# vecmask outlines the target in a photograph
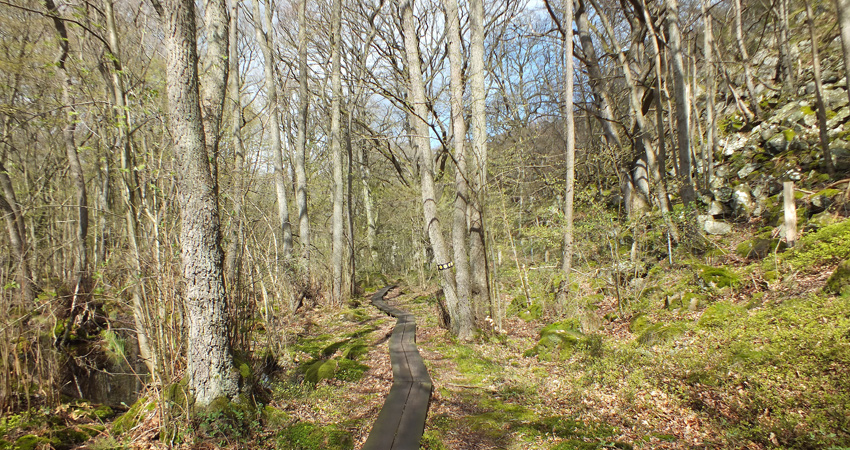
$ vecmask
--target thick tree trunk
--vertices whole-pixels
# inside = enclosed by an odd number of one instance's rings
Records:
[[[332,287],[332,300],[339,305],[343,300],[343,253],[345,249],[345,244],[343,240],[344,218],[344,192],[343,169],[343,157],[341,141],[341,54],[341,0],[333,0],[331,20],[331,116],[330,139],[330,151],[332,159],[333,187],[332,244],[332,268],[333,272]]]
[[[677,0],[666,0],[667,12],[668,42],[672,61],[676,111],[679,161],[681,189],[681,196],[686,207],[695,200],[694,182],[692,172],[690,124],[690,103],[683,58],[683,52],[679,27],[679,16]]]
[[[437,215],[437,207],[433,172],[434,168],[433,157],[430,145],[429,128],[425,120],[428,115],[419,52],[419,44],[413,14],[413,0],[396,0],[402,15],[402,28],[406,58],[410,97],[413,109],[407,113],[410,124],[410,130],[413,134],[412,143],[416,149],[420,166],[420,184],[425,230],[428,236],[437,264],[442,265],[451,261],[445,244],[439,219]],[[439,270],[441,282],[447,304],[457,304],[456,284],[452,269]],[[456,321],[457,317],[452,317],[450,321]]]
[[[452,130],[454,147],[456,195],[452,219],[452,236],[454,260],[456,270],[457,304],[447,304],[451,317],[451,332],[463,340],[471,338],[474,330],[474,324],[470,304],[470,270],[467,246],[468,233],[467,224],[467,216],[469,189],[467,182],[466,151],[465,141],[467,133],[463,110],[463,74],[462,47],[457,0],[442,0],[445,9],[451,80],[451,108]]]
[[[118,136],[118,145],[121,149],[121,167],[122,197],[125,204],[125,215],[126,233],[129,243],[134,272],[131,278],[131,290],[132,308],[140,354],[151,376],[156,376],[157,363],[150,343],[143,280],[141,252],[139,244],[138,228],[137,179],[129,131],[131,127],[124,86],[122,62],[112,0],[104,0],[104,10],[106,18],[107,38],[112,55],[113,69],[111,74],[114,96],[114,106],[117,120]]]
[[[205,143],[211,164],[211,172],[216,191],[218,190],[218,163],[221,120],[227,84],[228,70],[229,65],[227,60],[229,48],[228,44],[229,24],[226,0],[204,0],[204,32],[206,51],[202,62],[201,97],[203,118],[206,135]]]
[[[829,144],[826,110],[823,98],[823,89],[821,76],[818,46],[815,27],[813,20],[813,14],[809,0],[803,0],[806,10],[807,24],[811,43],[812,63],[815,86],[815,90],[817,107],[817,116],[819,128],[819,135],[824,161],[828,173],[831,177],[835,175],[835,170],[832,159]]]
[[[306,171],[306,147],[307,125],[309,110],[308,75],[307,66],[307,43],[306,0],[300,0],[298,7],[298,75],[299,87],[298,94],[299,102],[298,106],[297,133],[294,160],[296,183],[296,203],[299,220],[299,237],[301,242],[303,263],[302,268],[309,280],[311,241],[311,237],[308,210],[308,193]]]
[[[487,176],[487,160],[488,156],[486,120],[486,96],[484,54],[484,9],[483,0],[469,0],[470,18],[470,69],[469,78],[472,103],[471,108],[472,152],[473,157],[472,166],[473,193],[471,197],[470,222],[470,262],[472,274],[472,295],[475,301],[476,314],[481,315],[485,304],[490,310],[492,300],[490,295],[488,271],[486,254],[485,211]]]
[[[271,27],[271,1],[267,1],[265,5],[265,15],[260,10],[259,0],[253,0],[256,39],[262,51],[264,60],[264,74],[267,97],[267,106],[269,117],[268,126],[271,139],[271,148],[274,160],[274,176],[278,208],[278,216],[281,234],[283,241],[282,251],[284,259],[288,261],[292,251],[292,233],[288,207],[284,169],[284,162],[280,126],[280,117],[274,55],[273,29]],[[260,17],[265,24],[267,31],[263,32]]]
[[[227,331],[226,295],[222,270],[222,253],[220,245],[219,215],[214,182],[207,153],[199,98],[195,25],[195,8],[193,0],[165,0],[166,39],[168,52],[166,92],[169,103],[169,121],[178,171],[178,188],[181,217],[181,248],[184,278],[186,283],[186,313],[189,326],[187,340],[187,368],[190,390],[194,397],[196,406],[203,407],[220,397],[232,398],[238,391],[237,374],[233,366]]]

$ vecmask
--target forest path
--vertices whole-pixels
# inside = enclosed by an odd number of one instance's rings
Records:
[[[395,449],[401,450],[418,449],[420,440],[423,433],[432,391],[432,381],[415,344],[416,328],[416,320],[413,314],[389,305],[384,300],[384,296],[396,286],[388,286],[375,293],[371,298],[372,304],[385,313],[395,317],[397,321],[389,341],[389,351],[393,374],[393,384],[369,436],[363,447],[364,450]]]

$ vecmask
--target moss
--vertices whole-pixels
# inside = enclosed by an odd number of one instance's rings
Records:
[[[825,289],[828,293],[837,295],[850,296],[850,260],[846,260],[839,265],[827,281]]]
[[[792,130],[790,129],[786,129],[782,131],[782,132],[786,140],[789,142],[794,141],[792,140],[796,137],[796,133]]]
[[[281,448],[293,450],[312,450],[316,449],[335,450],[348,450],[354,447],[352,436],[346,431],[334,425],[323,426],[308,422],[298,422],[280,431],[276,436],[277,448]]]
[[[348,359],[343,358],[338,361],[337,369],[334,375],[336,379],[343,381],[351,382],[359,380],[369,368],[367,365]]]
[[[576,346],[585,340],[584,334],[580,331],[581,327],[579,321],[574,319],[558,322],[549,325],[543,328],[540,333],[540,339],[536,345],[525,353],[526,356],[536,355],[542,359],[549,360],[560,358],[566,358],[570,356]]]
[[[736,247],[736,254],[743,258],[762,259],[774,252],[774,250],[779,252],[784,251],[786,247],[785,243],[778,239],[774,239],[761,237],[757,237],[753,239],[745,241],[740,244]]]
[[[638,314],[633,317],[630,321],[629,326],[629,330],[634,334],[639,334],[653,324],[646,316],[642,314]]]
[[[312,363],[308,366],[305,372],[305,381],[314,384],[325,379],[329,379],[333,378],[339,362],[335,359],[330,359],[328,360],[319,360]]]
[[[291,416],[284,411],[269,405],[266,405],[262,410],[262,417],[267,429],[275,429],[280,428],[287,424],[291,420]]]
[[[14,447],[17,450],[34,450],[42,446],[56,445],[58,443],[54,441],[45,437],[30,434],[19,437],[15,442]]]
[[[800,110],[806,115],[813,115],[816,113],[815,112],[810,106],[806,105],[804,106],[802,106]]]
[[[795,269],[812,269],[824,264],[837,263],[850,257],[850,219],[846,219],[840,222],[823,227],[813,233],[804,234],[792,252],[788,252],[785,259]]]
[[[668,324],[657,323],[647,328],[637,339],[638,343],[645,345],[652,345],[672,340],[682,335],[687,331],[687,326],[684,324],[676,322]]]
[[[837,195],[842,193],[842,191],[835,189],[824,189],[816,193],[816,196],[822,196],[828,198],[832,198],[836,196]]]
[[[742,308],[727,301],[722,301],[709,306],[703,313],[698,322],[698,325],[703,328],[711,328],[722,327],[728,323],[730,319],[743,315],[746,311]]]
[[[130,408],[128,411],[114,420],[112,429],[113,433],[120,435],[121,434],[129,431],[137,426],[147,414],[155,409],[157,405],[156,401],[145,397],[141,397]]]
[[[735,287],[740,281],[740,277],[729,269],[722,267],[714,267],[698,265],[697,267],[700,269],[699,277],[705,284],[714,286],[718,288],[731,287]]]

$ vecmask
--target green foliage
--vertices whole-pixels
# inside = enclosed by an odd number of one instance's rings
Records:
[[[812,269],[825,264],[833,264],[850,257],[850,219],[846,219],[840,222],[821,228],[813,233],[804,234],[792,251],[786,253],[785,260],[795,269]]]
[[[308,422],[298,422],[280,431],[276,436],[276,443],[278,448],[293,450],[313,450],[317,449],[332,450],[348,450],[354,447],[352,436],[346,431],[334,425],[323,426]]]
[[[104,351],[112,364],[116,365],[121,365],[126,359],[126,340],[113,331],[111,330],[104,330],[101,334],[103,342]]]

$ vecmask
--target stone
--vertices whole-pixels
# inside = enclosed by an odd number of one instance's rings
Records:
[[[833,142],[833,146],[830,147],[830,152],[833,159],[833,164],[837,170],[850,170],[850,149],[849,149],[843,145],[836,145],[837,143]]]
[[[850,107],[844,107],[841,108],[836,111],[833,117],[827,120],[827,128],[831,130],[837,128],[841,125],[847,121],[848,117],[850,117]]]
[[[825,69],[822,74],[822,83],[825,84],[832,84],[836,83],[839,79],[839,77],[836,73],[831,70],[827,69]]]
[[[777,134],[778,131],[775,125],[764,127],[758,131],[760,137],[763,142],[767,141]]]
[[[736,186],[732,195],[732,205],[734,213],[739,216],[747,217],[751,215],[754,209],[755,205],[752,198],[749,187],[745,184],[741,184]]]
[[[709,219],[704,222],[703,227],[704,231],[709,234],[714,235],[724,235],[730,233],[732,228],[731,225],[726,223]]]
[[[723,186],[713,191],[712,192],[716,200],[724,203],[729,202],[732,198],[733,193],[732,189],[726,186]]]
[[[726,212],[726,209],[722,203],[715,200],[710,202],[707,214],[711,216],[715,216],[722,215]]]
[[[828,211],[825,211],[815,214],[809,219],[808,224],[816,227],[821,228],[837,223],[839,220],[834,214]]]
[[[823,195],[815,195],[812,199],[812,205],[814,206],[814,210],[819,212],[824,210],[833,204],[833,199],[827,196]]]
[[[745,147],[747,143],[747,136],[735,134],[731,134],[731,135],[727,137],[725,141],[723,141],[723,152],[724,156],[730,156],[734,155],[737,151]]]
[[[847,94],[845,90],[840,88],[833,89],[828,89],[824,90],[823,98],[824,102],[826,108],[830,110],[836,110],[843,107],[848,105],[848,98]]]
[[[783,152],[788,149],[789,142],[788,141],[783,133],[777,133],[765,143],[765,149],[772,154],[778,154]]]
[[[747,177],[761,167],[761,165],[756,163],[748,163],[741,169],[737,172],[737,176],[742,179]]]
[[[806,84],[805,89],[805,93],[806,95],[810,95],[814,94],[816,89],[816,85],[814,81],[811,81]]]

